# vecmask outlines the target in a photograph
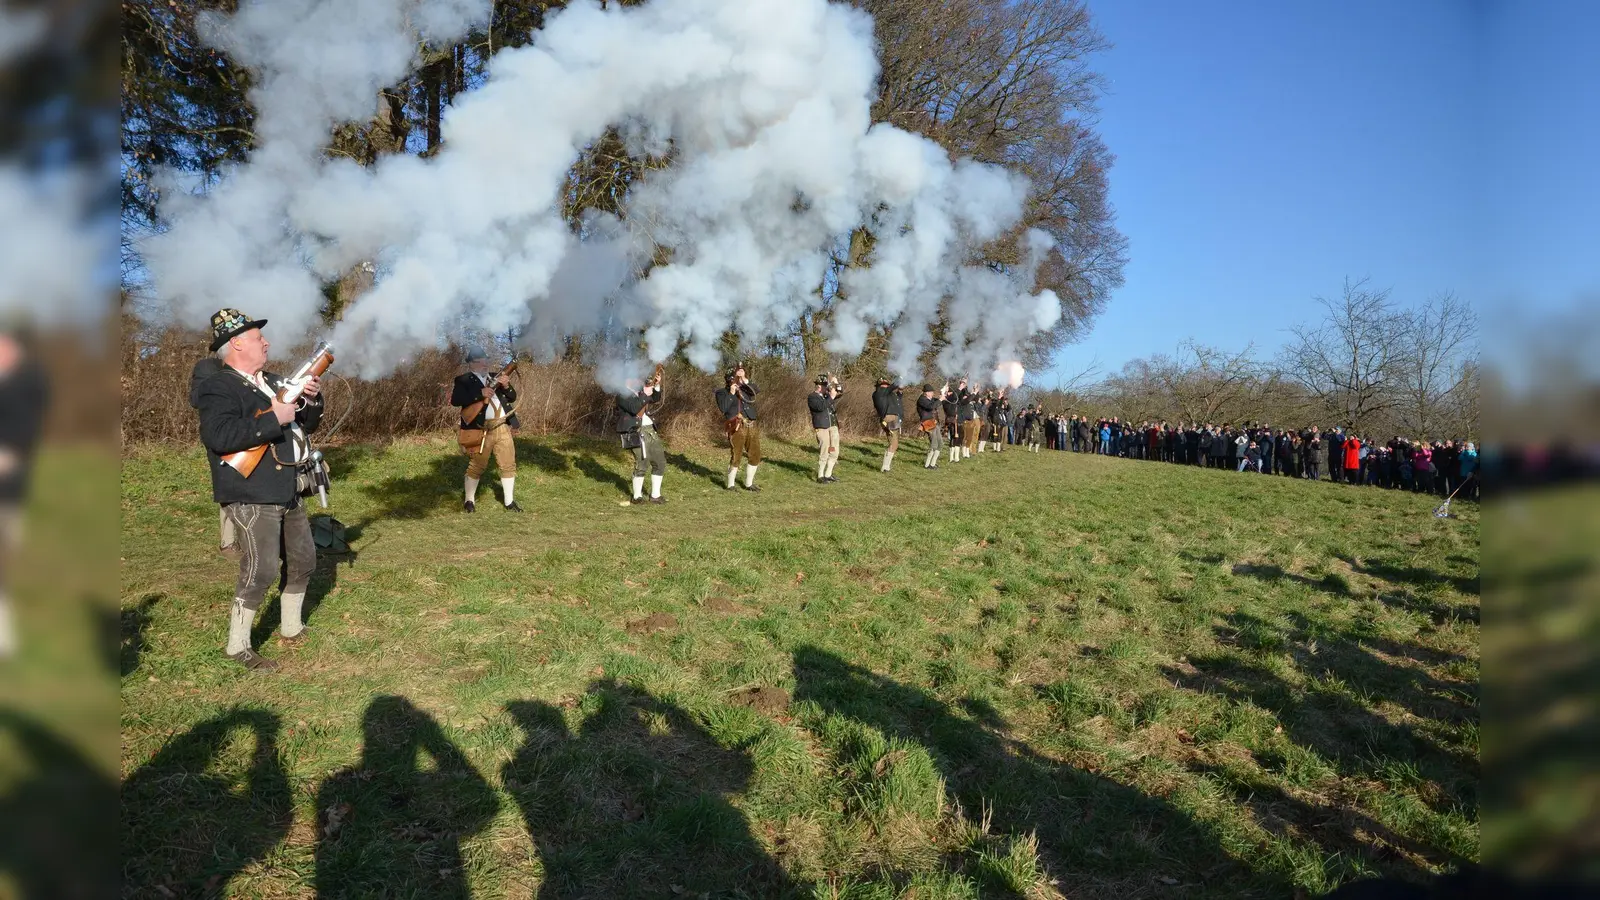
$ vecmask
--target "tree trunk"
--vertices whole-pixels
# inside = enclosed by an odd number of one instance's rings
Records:
[[[441,141],[441,122],[445,74],[444,62],[442,61],[424,68],[423,75],[426,108],[425,125],[427,146],[425,152],[433,152]]]
[[[803,361],[808,376],[828,371],[831,364],[831,356],[825,346],[826,342],[820,327],[825,318],[825,314],[819,311],[801,316],[799,324],[799,334],[801,341]]]

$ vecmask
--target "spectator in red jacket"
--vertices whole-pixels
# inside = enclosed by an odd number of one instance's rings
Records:
[[[1345,482],[1351,484],[1359,484],[1360,455],[1361,441],[1352,433],[1344,441],[1342,446],[1343,452],[1343,460],[1346,478]]]

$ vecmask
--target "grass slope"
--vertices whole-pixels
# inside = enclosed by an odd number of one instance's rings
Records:
[[[1278,897],[1322,890],[1362,873],[1414,874],[1478,856],[1478,511],[1457,504],[1458,520],[1433,519],[1435,500],[1393,492],[1058,453],[983,455],[927,473],[909,448],[889,476],[877,472],[879,445],[846,447],[836,486],[810,484],[814,448],[770,441],[759,495],[722,491],[725,457],[712,450],[673,454],[664,507],[620,507],[630,463],[610,444],[559,439],[519,442],[521,517],[483,501],[475,517],[457,513],[463,459],[440,441],[335,451],[335,514],[351,528],[358,557],[319,570],[306,646],[265,652],[284,662],[277,676],[248,675],[220,655],[233,570],[214,550],[216,519],[199,453],[134,453],[122,468],[124,888],[132,895],[476,897],[779,896]],[[277,617],[274,603],[256,630],[265,641]]]

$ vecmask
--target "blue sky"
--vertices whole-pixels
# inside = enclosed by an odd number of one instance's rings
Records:
[[[1199,4],[1177,0],[1089,0],[1097,23],[1114,46],[1097,60],[1108,82],[1098,127],[1116,158],[1110,193],[1130,244],[1126,280],[1086,339],[1062,352],[1040,382],[1076,374],[1095,360],[1109,374],[1133,358],[1171,351],[1186,338],[1234,350],[1252,342],[1269,355],[1288,338],[1287,328],[1316,318],[1315,294],[1336,295],[1345,277],[1367,277],[1405,304],[1451,289],[1489,314],[1507,307],[1572,308],[1582,293],[1600,289],[1600,55],[1584,43],[1600,32],[1600,2],[1544,0],[1498,3],[1451,0]]]

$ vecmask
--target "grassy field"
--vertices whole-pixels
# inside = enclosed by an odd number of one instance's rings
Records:
[[[617,897],[1283,897],[1318,893],[1362,873],[1413,875],[1478,858],[1479,513],[1458,503],[1456,520],[1431,517],[1436,500],[1393,492],[1058,453],[985,455],[928,473],[909,449],[889,476],[876,471],[880,445],[846,447],[835,486],[810,483],[814,448],[769,441],[759,495],[721,490],[725,458],[715,449],[672,454],[664,507],[621,505],[629,464],[610,444],[559,439],[520,442],[519,517],[484,499],[476,516],[458,513],[462,459],[441,442],[336,450],[333,509],[354,537],[355,558],[325,561],[313,585],[309,642],[294,651],[275,646],[276,603],[256,629],[281,672],[250,675],[221,655],[233,569],[215,550],[216,516],[199,453],[133,452],[122,466],[122,791],[125,894],[139,896]]]

